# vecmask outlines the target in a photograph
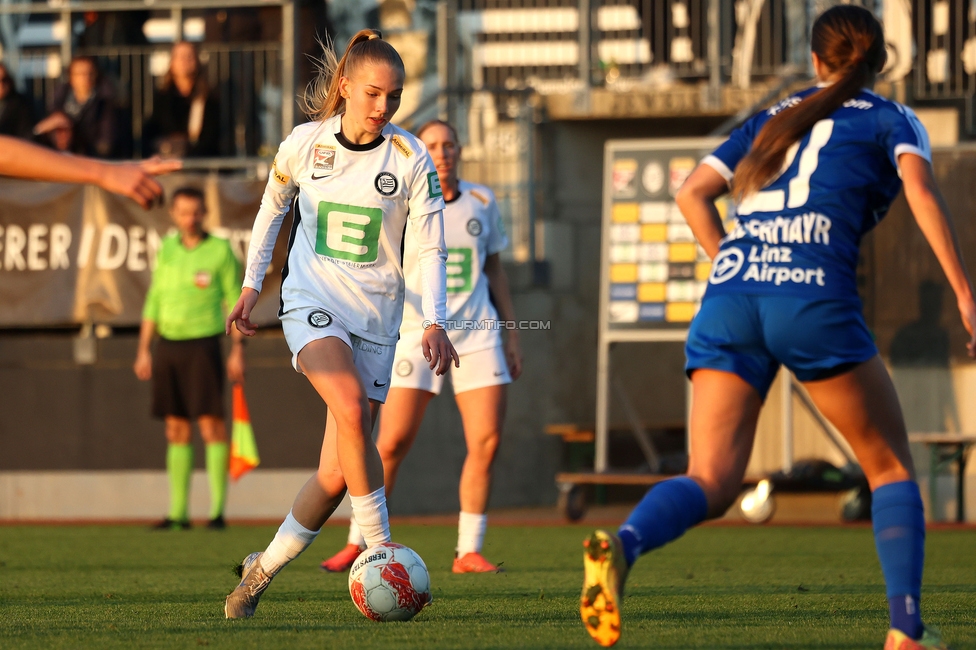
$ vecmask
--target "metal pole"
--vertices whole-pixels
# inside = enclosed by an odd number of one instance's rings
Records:
[[[957,467],[958,471],[957,480],[957,515],[956,520],[959,524],[965,522],[966,515],[965,504],[965,484],[966,460],[967,449],[965,443],[960,443],[957,447]]]
[[[793,395],[792,376],[788,368],[784,367],[781,370],[781,417],[783,462],[783,472],[789,472],[792,468],[794,451],[793,442]]]
[[[788,37],[787,51],[789,63],[797,73],[806,72],[810,64],[809,45],[807,40],[808,10],[808,3],[804,0],[789,0],[785,3],[786,25],[786,33]]]
[[[578,10],[579,14],[578,20],[579,24],[578,35],[579,59],[579,76],[583,84],[584,90],[588,89],[592,84],[591,51],[592,46],[591,41],[591,0],[579,0]]]
[[[34,2],[20,2],[16,4],[0,4],[0,14],[16,14],[20,15],[41,14],[60,14],[67,8],[74,13],[94,12],[137,11],[149,9],[164,11],[177,6],[185,10],[200,9],[206,10],[224,7],[228,8],[274,6],[280,6],[292,0],[52,0],[41,2],[35,0]]]
[[[597,473],[608,471],[608,441],[609,393],[609,343],[601,338],[598,348],[597,373],[596,428],[595,435],[595,459],[594,468]]]
[[[437,4],[436,21],[437,73],[438,79],[438,118],[445,121],[449,120],[449,102],[447,94],[447,90],[450,85],[449,66],[449,54],[448,43],[449,39],[448,30],[448,21],[449,1],[442,0]]]
[[[171,19],[173,23],[173,37],[174,43],[183,40],[183,13],[181,7],[173,7],[171,10]]]
[[[60,51],[61,55],[62,69],[70,65],[73,54],[73,40],[72,17],[72,13],[70,9],[66,8],[61,11],[61,21],[64,27],[64,34],[61,43]]]
[[[455,105],[452,89],[458,85],[457,72],[458,43],[457,39],[458,23],[455,4],[447,0],[443,0],[437,4],[436,26],[437,70],[439,91],[438,96],[438,119],[454,123],[455,119],[454,111]]]
[[[296,25],[297,13],[294,0],[287,0],[282,6],[282,105],[281,114],[283,135],[290,134],[296,123],[296,55],[297,42],[296,37]]]
[[[459,77],[460,61],[459,32],[460,26],[458,18],[458,4],[454,1],[446,1],[446,28],[447,82],[447,115],[448,121],[454,124],[460,119],[458,112],[459,95],[451,90],[463,84]]]
[[[528,244],[530,259],[533,266],[533,282],[537,284],[541,280],[537,263],[545,257],[539,249],[539,240],[536,230],[537,226],[535,208],[534,157],[535,151],[533,109],[530,103],[531,95],[522,95],[523,105],[520,110],[520,138],[522,145],[523,184],[525,195],[525,207],[528,226]]]
[[[714,110],[719,108],[721,103],[721,43],[720,0],[709,0],[707,11],[708,43],[707,51],[709,68],[708,107]]]

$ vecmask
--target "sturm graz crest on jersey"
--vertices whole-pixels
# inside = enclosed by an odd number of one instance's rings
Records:
[[[471,218],[466,225],[466,229],[468,233],[472,236],[477,237],[482,233],[483,227],[480,221],[476,218]]]
[[[398,182],[396,177],[392,173],[384,171],[377,175],[374,182],[374,186],[379,193],[384,196],[391,196],[396,193],[398,186]]]
[[[324,311],[320,310],[315,310],[310,312],[307,318],[307,322],[313,327],[320,328],[328,327],[332,321],[331,315]]]

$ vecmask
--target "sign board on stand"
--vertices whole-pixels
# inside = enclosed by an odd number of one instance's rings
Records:
[[[723,142],[722,138],[673,139],[608,141],[605,146],[598,346],[595,472],[608,472],[608,427],[610,396],[614,384],[610,375],[610,347],[617,342],[680,342],[685,340],[690,322],[697,312],[710,273],[710,261],[693,236],[675,201],[676,193],[702,158]],[[722,198],[717,204],[723,221],[730,216],[731,203]],[[620,398],[630,421],[633,410],[624,394]],[[639,422],[631,422],[640,440]]]

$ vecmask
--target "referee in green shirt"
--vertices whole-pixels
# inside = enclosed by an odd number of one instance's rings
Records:
[[[164,420],[168,447],[166,463],[170,486],[170,507],[168,516],[155,527],[162,529],[189,529],[188,500],[193,464],[193,448],[191,444],[191,420],[196,420],[206,447],[206,465],[211,493],[210,528],[225,528],[223,511],[226,493],[229,453],[224,415],[224,387],[220,339],[224,332],[224,311],[235,304],[241,292],[241,266],[226,240],[209,235],[202,227],[206,212],[204,196],[198,189],[186,187],[173,192],[170,211],[178,232],[164,238],[156,259],[156,266],[146,299],[134,372],[140,380],[153,380],[152,414]],[[244,377],[243,337],[234,328],[232,349],[226,364],[227,377],[232,382],[242,382]],[[159,336],[154,357],[149,347],[157,332]]]

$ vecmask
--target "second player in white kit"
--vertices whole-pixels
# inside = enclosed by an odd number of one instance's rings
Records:
[[[449,372],[463,423],[468,452],[462,472],[459,493],[461,507],[457,553],[452,570],[458,573],[497,571],[497,567],[481,556],[492,467],[505,414],[506,386],[522,372],[518,330],[506,328],[515,318],[508,283],[499,255],[509,245],[493,193],[486,187],[456,178],[460,149],[454,129],[446,123],[436,120],[421,127],[416,133],[426,145],[437,170],[446,203],[444,215],[444,235],[448,252],[447,269],[447,332],[460,357],[460,365]],[[444,377],[430,370],[422,352],[421,337],[426,324],[421,296],[422,282],[418,242],[408,231],[405,241],[404,260],[405,294],[403,319],[394,359],[390,393],[383,408],[377,446],[383,461],[387,493],[391,492],[400,465],[415,440],[428,402],[442,390]],[[354,519],[346,548],[321,564],[326,571],[346,571],[365,544]]]
[[[444,235],[448,251],[447,268],[447,330],[456,350],[465,362],[449,372],[455,393],[512,382],[505,356],[498,313],[489,295],[489,279],[484,270],[486,259],[505,250],[508,242],[493,193],[485,186],[458,180],[456,195],[445,204]],[[391,387],[419,389],[439,395],[446,375],[436,375],[424,360],[420,344],[425,321],[422,308],[420,291],[422,278],[418,260],[419,252],[416,238],[408,234],[405,239],[404,268],[406,290],[400,336],[396,349]]]

